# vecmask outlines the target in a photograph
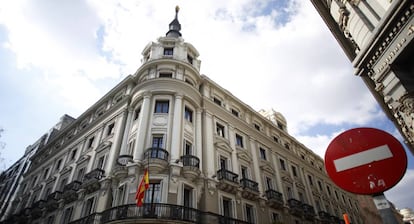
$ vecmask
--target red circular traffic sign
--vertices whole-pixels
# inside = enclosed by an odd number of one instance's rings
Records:
[[[381,193],[389,189],[398,183],[405,173],[407,166],[407,158],[404,148],[396,138],[384,131],[372,128],[355,128],[342,133],[332,140],[327,149],[325,155],[325,167],[329,176],[336,185],[345,190],[353,193],[362,194],[374,194]]]

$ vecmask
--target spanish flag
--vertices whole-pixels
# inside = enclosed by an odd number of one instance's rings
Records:
[[[145,169],[144,175],[138,187],[136,194],[136,203],[138,207],[142,206],[144,199],[145,192],[149,187],[149,176],[148,169]]]

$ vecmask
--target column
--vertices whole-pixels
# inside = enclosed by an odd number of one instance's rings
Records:
[[[124,132],[122,140],[121,147],[119,155],[127,155],[128,153],[128,139],[131,126],[132,122],[132,117],[134,113],[134,108],[130,107],[128,110],[127,120],[126,121],[125,127],[123,130],[119,130]]]
[[[148,120],[149,120],[151,115],[150,104],[151,94],[147,92],[145,92],[143,97],[144,97],[141,109],[141,115],[143,115],[138,118],[138,125],[136,138],[136,142],[133,154],[133,159],[134,161],[141,160],[144,151],[145,143],[145,139],[146,135],[148,132],[147,128],[148,124]]]
[[[202,154],[202,158],[204,165],[205,169],[206,167],[205,174],[208,178],[212,178],[212,177],[216,172],[214,168],[215,168],[215,163],[214,163],[216,160],[215,155],[215,151],[213,143],[214,141],[213,131],[214,131],[213,123],[212,119],[212,115],[207,112],[205,112],[204,122],[205,144],[203,148]]]
[[[170,163],[174,163],[176,160],[180,158],[180,148],[182,140],[181,136],[182,128],[182,120],[183,116],[182,109],[182,101],[183,95],[179,94],[175,95],[174,111],[173,118],[172,131],[171,148]]]
[[[231,157],[232,163],[232,172],[237,173],[239,173],[239,165],[238,161],[237,152],[235,145],[235,138],[234,127],[230,125],[229,126],[229,133],[228,138],[229,136],[229,142],[230,146],[232,149]]]
[[[127,110],[125,110],[123,114],[119,115],[117,119],[117,125],[114,133],[116,133],[113,138],[114,138],[113,143],[109,152],[108,159],[107,158],[105,173],[107,174],[111,173],[112,170],[117,161],[117,158],[119,154],[122,141],[123,135],[125,128],[125,123],[127,115]]]
[[[251,144],[251,148],[253,164],[253,167],[256,180],[258,183],[258,187],[261,194],[263,193],[262,180],[260,173],[259,162],[257,154],[256,142],[255,139],[251,138],[250,137]]]
[[[199,159],[200,162],[199,165],[201,173],[203,171],[202,154],[202,117],[201,115],[202,111],[201,109],[197,109],[196,112],[196,125],[195,129],[196,133],[196,138],[195,142],[196,146],[196,155]]]

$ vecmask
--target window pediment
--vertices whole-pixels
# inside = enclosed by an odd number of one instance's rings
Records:
[[[251,153],[247,150],[237,150],[237,156],[238,158],[247,162],[250,163],[252,162],[252,157]]]
[[[263,172],[269,172],[267,173],[274,174],[275,172],[275,171],[271,165],[269,161],[261,160],[260,162],[260,166],[259,164],[261,170],[265,171]]]
[[[111,147],[112,143],[111,141],[106,141],[104,142],[103,142],[97,147],[96,152],[100,152],[106,149]]]
[[[216,138],[216,142],[214,144],[216,147],[221,149],[229,153],[233,152],[232,151],[232,149],[229,144],[228,140],[221,138]]]

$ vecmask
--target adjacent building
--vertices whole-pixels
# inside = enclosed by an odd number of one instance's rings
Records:
[[[18,195],[19,187],[24,178],[24,176],[28,170],[31,163],[31,159],[33,155],[49,141],[56,133],[74,120],[75,119],[67,115],[63,115],[60,120],[49,132],[45,134],[39,139],[34,143],[26,148],[24,155],[16,162],[6,170],[0,174],[0,221],[6,220],[4,219],[9,216],[10,212],[13,208],[13,203],[11,202],[16,202]]]
[[[36,152],[13,201],[13,208],[5,223],[154,223],[341,223],[342,213],[348,213],[352,223],[362,223],[361,214],[355,195],[344,191],[335,186],[327,176],[322,159],[287,133],[287,122],[281,114],[273,110],[257,112],[207,77],[200,74],[199,51],[181,37],[177,7],[175,19],[169,24],[169,29],[165,36],[147,45],[142,52],[142,65],[134,75],[128,76],[76,119],[60,131]],[[137,188],[145,170],[149,168],[149,188],[145,191],[144,205],[137,208],[135,200]]]
[[[414,64],[411,60],[414,56],[414,44],[413,40],[414,32],[414,5],[413,0],[311,0],[315,7],[355,68],[355,75],[360,76],[387,115],[394,123],[404,138],[406,144],[414,154],[414,80]]]

